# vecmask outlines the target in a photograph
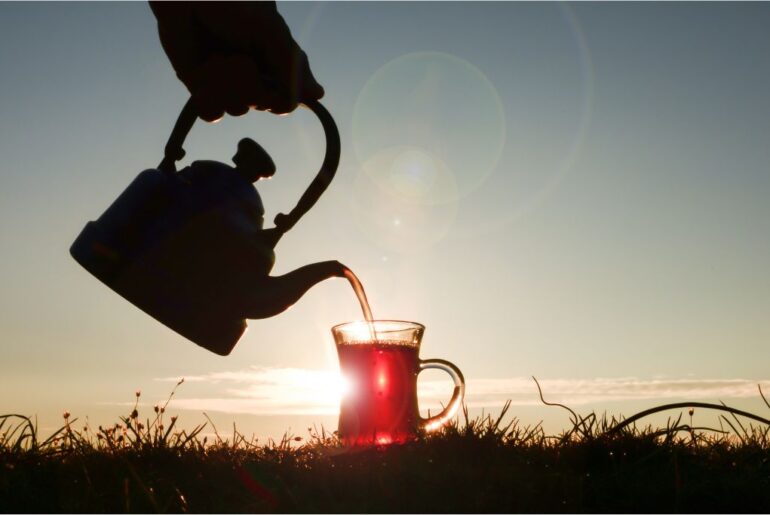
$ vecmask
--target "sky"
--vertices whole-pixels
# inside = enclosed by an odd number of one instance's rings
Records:
[[[362,280],[376,318],[411,320],[427,325],[420,357],[449,359],[463,369],[471,413],[494,413],[510,398],[512,416],[555,432],[568,424],[564,411],[541,405],[531,375],[539,378],[546,398],[586,411],[627,414],[672,400],[720,401],[760,413],[765,409],[756,386],[770,387],[770,241],[770,39],[767,3],[355,3],[287,3],[278,6],[326,92],[323,102],[339,125],[343,150],[337,177],[319,202],[278,245],[274,275],[314,262],[337,258]],[[350,287],[342,279],[322,282],[280,317],[256,321],[229,357],[219,357],[191,343],[138,310],[87,273],[68,254],[69,247],[87,221],[96,219],[139,172],[159,164],[165,142],[187,95],[161,49],[154,19],[147,3],[0,3],[0,412],[36,415],[44,432],[59,426],[65,409],[93,424],[114,421],[132,405],[138,389],[145,409],[167,396],[183,376],[171,406],[185,424],[202,423],[204,410],[217,425],[268,438],[288,430],[301,435],[313,424],[336,428],[338,368],[330,327],[362,317]],[[186,142],[187,158],[229,161],[240,138],[250,135],[272,154],[278,170],[273,180],[257,184],[270,219],[292,208],[318,169],[324,150],[323,132],[309,111],[301,109],[284,117],[254,112],[213,125],[197,122]],[[452,388],[440,371],[420,375],[422,413],[447,402]]]

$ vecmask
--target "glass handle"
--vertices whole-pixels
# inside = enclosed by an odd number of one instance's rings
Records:
[[[453,417],[457,412],[464,398],[465,386],[464,378],[462,372],[455,365],[448,361],[439,359],[429,359],[427,360],[420,360],[419,367],[420,371],[428,369],[438,369],[447,372],[452,378],[455,385],[452,397],[448,405],[442,412],[435,416],[427,418],[421,418],[421,425],[423,429],[429,432],[437,429],[443,425]]]

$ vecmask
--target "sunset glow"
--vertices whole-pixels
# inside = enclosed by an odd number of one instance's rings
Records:
[[[538,377],[547,400],[579,408],[628,413],[662,400],[697,399],[765,411],[756,385],[768,390],[770,287],[770,179],[768,157],[770,67],[766,4],[447,2],[283,2],[278,7],[326,92],[322,101],[337,122],[343,142],[339,170],[324,196],[276,246],[275,276],[318,261],[339,260],[361,279],[376,317],[419,321],[427,327],[419,358],[443,358],[458,364],[467,378],[466,401],[472,416],[497,410],[511,398],[514,416],[558,430],[570,422],[559,409],[543,406],[530,376]],[[0,327],[3,412],[37,416],[44,432],[56,430],[64,411],[98,425],[116,419],[141,389],[143,402],[159,402],[184,377],[169,408],[185,411],[185,423],[194,424],[204,411],[223,427],[237,423],[245,432],[280,436],[288,424],[302,432],[317,421],[336,427],[341,396],[357,391],[339,376],[338,354],[330,328],[364,316],[347,280],[326,280],[278,317],[249,321],[249,330],[228,357],[215,356],[154,320],[82,270],[66,251],[86,223],[97,218],[140,172],[157,165],[188,91],[176,76],[159,41],[157,22],[146,3],[28,3],[0,2],[0,106],[4,112],[0,141],[0,232],[5,243],[0,264]],[[269,152],[278,169],[272,180],[256,183],[265,208],[265,228],[295,205],[323,160],[323,133],[312,113],[303,107],[283,117],[257,111],[211,124],[197,122],[187,138],[181,167],[201,159],[229,163],[240,139],[250,136]],[[420,415],[435,414],[451,400],[452,384],[437,370],[418,376]],[[354,325],[358,342],[372,340],[365,321]],[[385,390],[392,386],[375,375],[371,383]]]

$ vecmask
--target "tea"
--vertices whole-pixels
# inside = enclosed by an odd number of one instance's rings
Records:
[[[367,322],[355,322],[337,325],[332,330],[339,356],[342,375],[349,381],[349,388],[341,403],[339,426],[339,433],[343,442],[348,445],[386,444],[405,441],[415,438],[421,430],[430,431],[440,428],[457,412],[464,395],[464,380],[459,369],[450,362],[439,359],[419,359],[419,350],[425,327],[418,323],[392,320],[374,320]],[[422,418],[419,414],[417,394],[417,375],[424,369],[439,369],[448,373],[455,385],[451,399],[444,410],[432,417]],[[375,334],[377,338],[368,338],[369,334]]]
[[[363,287],[360,281],[354,273],[349,268],[345,267],[344,272],[345,276],[351,285],[356,295],[362,310],[364,317],[368,324],[369,338],[373,341],[377,340],[377,336],[373,322],[373,316]]]
[[[362,309],[362,311],[366,320],[371,323],[373,319],[372,313],[369,306],[367,298],[362,285],[360,281],[354,273],[349,268],[345,267],[344,273],[354,290]]]
[[[342,375],[348,380],[348,391],[342,398],[338,429],[342,441],[347,445],[361,445],[402,443],[415,438],[420,430],[432,431],[444,425],[456,412],[464,397],[464,381],[459,368],[444,360],[419,360],[419,349],[425,326],[411,322],[373,319],[363,287],[353,272],[346,268],[345,274],[357,296],[367,321],[336,325],[332,330],[337,347]],[[430,367],[448,372],[456,385],[449,405],[438,415],[424,419],[420,417],[417,398],[417,376],[420,371]]]
[[[356,341],[337,344],[341,368],[350,385],[349,391],[342,400],[338,431],[347,445],[382,444],[407,441],[414,435],[420,419],[417,407],[416,377],[420,369],[417,346],[411,341]]]

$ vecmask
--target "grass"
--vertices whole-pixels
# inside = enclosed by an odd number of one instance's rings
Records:
[[[542,402],[568,410],[573,427],[557,435],[547,435],[539,425],[525,426],[516,419],[503,425],[509,405],[496,417],[469,418],[467,412],[442,430],[408,444],[365,449],[344,448],[332,432],[311,429],[305,438],[288,435],[263,445],[233,430],[226,438],[216,431],[212,442],[200,434],[210,421],[189,430],[176,429],[176,418],[166,415],[167,403],[155,407],[150,417],[142,418],[135,408],[113,426],[94,429],[81,425],[67,413],[61,430],[42,441],[32,420],[22,415],[0,415],[0,512],[766,512],[770,511],[770,427],[763,418],[721,405],[701,405],[719,411],[719,428],[695,427],[683,421],[684,411],[662,428],[638,427],[633,416],[624,422],[591,413],[582,417],[564,405]]]

